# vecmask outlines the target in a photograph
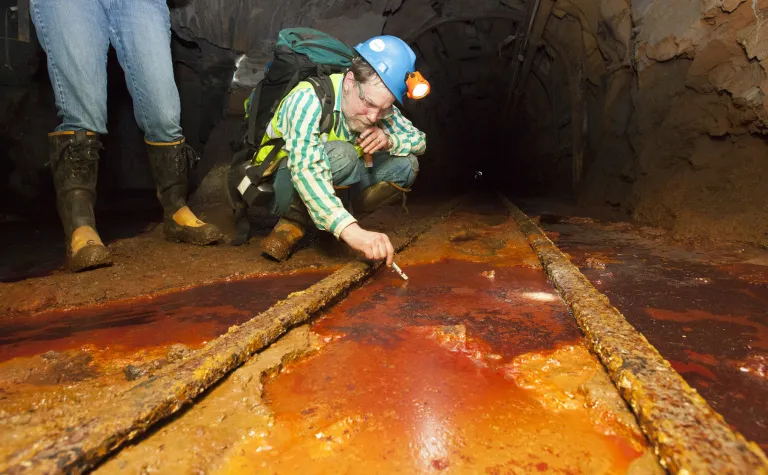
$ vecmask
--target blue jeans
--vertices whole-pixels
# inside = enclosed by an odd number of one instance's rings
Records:
[[[386,152],[378,152],[373,155],[373,167],[367,169],[359,157],[355,148],[351,143],[339,141],[325,143],[325,150],[329,159],[334,188],[350,186],[353,193],[360,193],[367,188],[382,181],[392,182],[403,188],[409,188],[415,180],[418,172],[418,161],[415,156],[399,157],[393,156]],[[284,159],[275,175],[274,184],[275,194],[272,207],[272,213],[279,216],[288,211],[291,202],[297,194],[292,184],[290,172],[287,166],[287,160]]]
[[[31,15],[40,42],[47,55],[49,75],[54,91],[59,114],[63,121],[55,131],[77,130],[84,129],[102,134],[107,133],[107,55],[110,43],[114,46],[119,61],[124,71],[128,88],[133,100],[135,117],[149,142],[171,142],[181,138],[179,94],[174,81],[170,47],[171,38],[169,12],[165,0],[31,0]]]

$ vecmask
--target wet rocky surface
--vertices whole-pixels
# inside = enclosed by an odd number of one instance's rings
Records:
[[[208,392],[197,403],[99,467],[104,472],[146,472],[176,466],[213,473],[239,473],[269,470],[281,473],[352,472],[363,465],[382,472],[484,472],[656,473],[660,468],[637,424],[598,361],[587,351],[572,315],[548,282],[536,255],[501,205],[478,201],[456,211],[396,258],[410,279],[406,282],[387,269],[314,322],[291,348],[256,368],[257,357]],[[759,253],[724,247],[684,246],[669,239],[662,230],[540,212],[539,222],[592,281],[733,426],[765,448],[761,401],[765,393],[765,330],[766,276]],[[0,354],[0,417],[2,458],[35,441],[55,420],[101,402],[143,382],[173,362],[182,361],[207,341],[293,291],[307,286],[329,272],[325,269],[218,283],[155,296],[77,309],[7,314],[2,320]]]
[[[155,429],[123,449],[96,469],[94,473],[145,473],[162,472],[185,473],[208,473],[237,448],[245,440],[269,431],[273,423],[273,417],[262,398],[264,381],[288,363],[317,350],[319,343],[316,335],[310,332],[306,324],[291,331],[264,351],[253,357],[221,383],[205,393],[199,402],[182,412],[170,423]]]
[[[659,351],[686,380],[736,429],[765,450],[768,446],[768,414],[764,408],[768,395],[768,257],[763,250],[721,242],[705,242],[675,239],[668,231],[610,219],[606,215],[599,218],[565,216],[548,212],[548,206],[533,205],[526,208],[530,215],[538,215],[539,224],[590,280]]]
[[[264,386],[263,399],[274,417],[269,430],[253,434],[217,466],[217,473],[350,473],[361,470],[374,473],[535,473],[541,471],[577,473],[657,473],[660,469],[634,419],[598,361],[585,348],[575,320],[549,283],[532,250],[501,207],[484,206],[454,213],[449,220],[436,226],[396,259],[410,279],[406,281],[386,269],[316,321],[311,328],[323,346],[315,353],[287,366]]]
[[[131,299],[83,308],[6,316],[0,320],[0,362],[19,357],[27,357],[48,352],[72,349],[91,348],[95,351],[109,351],[127,354],[149,348],[168,347],[174,344],[183,344],[195,347],[226,331],[228,327],[244,322],[294,291],[304,289],[330,273],[324,270],[307,270],[281,275],[271,275],[203,285],[186,290],[167,293],[153,298]]]
[[[208,341],[228,331],[231,326],[242,324],[293,292],[302,290],[325,277],[329,272],[309,270],[286,275],[262,277],[205,285],[152,298],[135,299],[71,310],[56,310],[33,314],[17,314],[0,320],[0,461],[31,444],[43,434],[145,381],[170,364],[184,360]]]
[[[434,472],[456,473],[479,472],[660,473],[658,462],[631,414],[597,359],[587,351],[575,321],[546,278],[537,258],[502,206],[480,202],[459,210],[396,257],[409,281],[382,267],[373,279],[313,322],[287,335],[243,365],[185,409],[111,457],[96,469],[103,473],[197,472],[214,473],[344,473],[361,471],[395,473]],[[0,368],[2,407],[2,459],[29,445],[85,407],[97,406],[143,383],[175,361],[193,357],[201,344],[261,307],[258,298],[275,297],[303,279],[305,287],[324,272],[307,273],[215,284],[144,300],[111,303],[97,307],[30,314],[27,327],[17,328],[16,341],[0,346],[7,353]],[[276,288],[264,291],[269,280]]]

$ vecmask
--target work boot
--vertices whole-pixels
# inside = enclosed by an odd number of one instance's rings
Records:
[[[261,242],[261,249],[264,254],[280,262],[286,260],[296,248],[299,242],[305,235],[312,223],[311,219],[305,205],[299,196],[295,196],[288,211],[282,215],[273,229],[267,237]]]
[[[405,194],[411,190],[401,187],[391,182],[381,181],[363,190],[356,202],[355,211],[368,214],[383,206],[394,202],[401,196],[405,198]]]
[[[199,245],[208,245],[222,238],[222,234],[216,226],[204,222],[197,218],[186,204],[187,192],[187,173],[190,166],[190,162],[194,164],[198,159],[197,153],[182,139],[175,142],[165,143],[146,142],[152,174],[156,184],[158,198],[164,210],[164,233],[167,239]]]
[[[111,265],[112,261],[110,253],[101,240],[96,230],[94,213],[100,144],[97,134],[83,130],[56,132],[49,134],[49,143],[50,165],[57,197],[57,209],[62,222],[66,239],[67,265],[72,272],[76,272]]]

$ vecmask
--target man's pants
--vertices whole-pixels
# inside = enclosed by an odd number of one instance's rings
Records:
[[[337,187],[350,186],[353,194],[360,193],[367,188],[381,181],[391,182],[403,188],[409,188],[415,180],[419,169],[417,157],[411,155],[404,157],[393,156],[386,152],[378,152],[373,154],[373,167],[366,169],[353,144],[341,141],[333,141],[325,144],[325,150],[330,162],[331,173],[333,178],[333,185]],[[291,180],[290,171],[287,166],[287,160],[284,159],[275,175],[274,183],[275,195],[272,207],[272,213],[279,216],[288,211],[292,200],[297,194]]]
[[[181,138],[179,94],[174,81],[170,47],[171,37],[169,11],[165,0],[31,0],[31,12],[39,40],[47,55],[49,73],[62,123],[55,131],[84,129],[102,134],[107,133],[107,55],[110,43],[114,46],[119,61],[124,71],[128,88],[133,100],[135,117],[148,142],[170,142]]]

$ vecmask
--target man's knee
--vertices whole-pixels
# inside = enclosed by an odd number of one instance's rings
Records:
[[[407,174],[406,182],[404,186],[407,188],[411,187],[415,181],[419,171],[419,165],[418,158],[413,155],[409,155],[405,158],[407,158],[410,164],[410,169]]]
[[[359,172],[360,162],[357,150],[352,144],[340,141],[333,141],[325,144],[325,150],[330,162],[332,176],[334,185],[339,186],[346,186],[351,185],[359,181]]]
[[[180,122],[181,114],[181,109],[178,91],[171,74],[153,73],[144,72],[138,75],[134,89],[138,92],[140,99],[134,100],[135,116],[147,139],[152,142],[169,142],[177,140],[183,135]],[[143,65],[144,68],[163,70],[165,65]]]
[[[394,170],[394,175],[391,180],[385,180],[387,181],[391,181],[404,188],[410,188],[415,181],[419,170],[419,165],[417,157],[413,155],[409,155],[405,157],[393,157],[396,161],[397,165]]]

